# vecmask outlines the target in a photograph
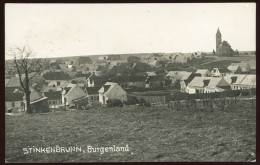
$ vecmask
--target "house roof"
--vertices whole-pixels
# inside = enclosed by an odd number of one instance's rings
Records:
[[[207,69],[199,69],[195,72],[197,73],[201,73],[199,74],[203,75],[205,74],[210,71]]]
[[[229,43],[227,41],[223,41],[219,46],[224,47],[231,47]]]
[[[88,95],[93,95],[98,94],[98,92],[100,88],[101,87],[88,87],[86,88]]]
[[[30,97],[30,102],[33,102],[43,98],[42,93],[40,93],[40,92],[33,89],[30,89],[31,92]]]
[[[147,77],[146,80],[147,81],[159,81],[163,80],[163,77],[161,76],[149,76],[151,77]]]
[[[69,80],[70,78],[70,76],[69,75],[64,73],[65,72],[49,72],[43,75],[43,77],[47,80]]]
[[[229,72],[231,71],[226,68],[218,68],[219,72],[222,73],[231,73]]]
[[[6,87],[20,87],[21,86],[20,82],[19,77],[14,77],[10,79],[6,85]]]
[[[213,87],[213,88],[217,86],[222,79],[223,78],[215,77],[194,77],[193,79],[189,84],[189,86],[202,87],[204,87],[204,80],[208,80],[209,81],[207,86],[209,87]]]
[[[169,77],[178,79],[182,80],[186,80],[191,76],[192,72],[180,71],[170,71],[166,76],[168,77],[169,75]]]
[[[11,79],[5,79],[5,87],[6,87],[8,83],[10,80]]]
[[[100,88],[98,92],[103,93],[107,93],[118,83],[108,82],[106,83]]]
[[[256,75],[246,75],[242,81],[241,80],[240,84],[245,85],[252,85],[252,86],[256,85]]]
[[[234,66],[230,65],[230,67],[229,65],[227,69],[231,71],[236,71],[241,67],[238,65]]]
[[[158,75],[154,72],[146,72],[146,75],[149,76],[155,76]]]
[[[55,91],[53,92],[44,92],[44,96],[48,97],[48,100],[61,100],[62,98],[62,96],[61,91]]]
[[[235,77],[236,79],[236,81],[232,83],[239,83],[244,79],[246,75],[244,74],[229,74],[224,77],[225,81],[229,83],[230,85],[232,82],[232,77]]]
[[[23,101],[23,99],[24,93],[19,93],[21,92],[17,93],[11,93],[7,92],[6,94],[5,92],[5,101],[8,102],[19,101]]]

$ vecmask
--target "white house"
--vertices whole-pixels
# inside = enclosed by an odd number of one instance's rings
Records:
[[[212,76],[215,77],[225,77],[226,75],[231,73],[231,71],[225,68],[214,68],[211,72]]]
[[[230,87],[229,83],[225,81],[223,77],[196,77],[188,84],[187,88],[187,92],[191,94],[196,93],[204,93],[219,92],[224,91],[228,89],[230,89]]]
[[[63,89],[62,94],[62,101],[63,105],[67,105],[66,106],[73,104],[73,100],[74,100],[85,97],[86,95],[86,94],[83,89],[81,89],[78,85],[74,84],[69,84],[68,86]]]
[[[99,92],[99,102],[102,104],[106,104],[107,102],[107,100],[112,99],[120,99],[123,103],[123,101],[127,101],[127,96],[126,92],[116,83],[108,82],[106,83],[102,86],[98,92]]]
[[[231,85],[232,90],[248,89],[255,88],[256,88],[256,75],[250,74],[252,75],[240,74],[235,74],[231,75],[227,75],[223,78]]]

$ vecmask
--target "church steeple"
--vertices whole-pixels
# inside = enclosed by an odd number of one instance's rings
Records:
[[[216,35],[216,54],[218,55],[219,50],[218,49],[219,46],[222,42],[221,34],[219,28],[218,29]]]
[[[221,34],[219,29],[218,27],[217,34],[220,33]]]

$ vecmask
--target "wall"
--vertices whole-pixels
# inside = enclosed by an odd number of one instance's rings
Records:
[[[70,93],[65,95],[65,99],[66,97],[67,99],[66,105],[68,105],[72,104],[72,101],[81,97],[86,96],[86,95],[82,89],[79,87],[77,86],[73,88],[70,92]]]

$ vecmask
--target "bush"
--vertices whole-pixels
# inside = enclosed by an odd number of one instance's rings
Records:
[[[117,106],[122,107],[123,105],[122,101],[118,99],[110,99],[108,100],[107,101],[107,107],[111,108],[112,107],[116,107]]]
[[[248,96],[249,95],[249,91],[241,91],[241,96]]]
[[[139,101],[136,97],[132,97],[128,99],[128,101],[123,102],[127,105],[134,105],[139,103]]]

